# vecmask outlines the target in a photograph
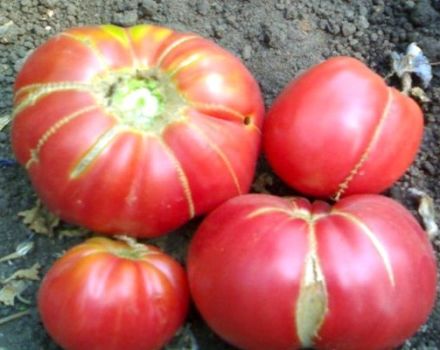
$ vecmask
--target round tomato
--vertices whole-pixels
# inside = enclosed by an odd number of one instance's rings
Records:
[[[343,195],[361,193],[378,193],[392,185],[406,170],[414,159],[422,139],[423,127],[423,115],[419,106],[409,97],[386,85],[383,79],[358,60],[347,57],[335,57],[317,65],[289,84],[275,101],[269,111],[264,127],[263,141],[266,157],[276,173],[288,184],[301,192],[320,197],[334,196],[337,200]]]
[[[144,237],[160,235],[181,225],[197,214],[208,212],[228,198],[248,191],[252,180],[259,148],[261,126],[264,109],[258,84],[240,61],[231,54],[210,41],[193,34],[178,33],[166,28],[147,25],[141,25],[126,29],[110,25],[95,27],[74,28],[58,35],[41,46],[28,58],[16,79],[12,133],[12,145],[17,158],[28,170],[35,189],[46,205],[63,219],[103,233],[127,233]]]
[[[230,200],[211,213],[197,231],[190,247],[188,259],[189,284],[195,304],[210,327],[227,341],[242,349],[265,350],[279,350],[314,347],[318,349],[381,350],[397,346],[414,333],[427,318],[435,300],[436,288],[436,264],[432,248],[426,234],[407,210],[395,201],[379,195],[355,195],[344,198],[332,207],[321,201],[311,203],[302,198],[283,198],[267,195],[243,195]]]
[[[111,240],[107,238],[92,238],[70,250],[52,266],[42,281],[38,296],[38,307],[45,328],[57,343],[67,350],[147,350],[160,349],[169,340],[183,323],[187,313],[189,293],[184,269],[174,260],[154,247],[140,244],[128,245],[124,242]]]

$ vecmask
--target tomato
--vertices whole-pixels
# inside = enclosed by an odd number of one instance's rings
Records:
[[[332,207],[321,201],[311,203],[302,198],[285,198],[255,194],[236,197],[228,201],[209,214],[197,231],[191,244],[188,257],[188,272],[190,288],[195,304],[210,327],[227,341],[242,349],[263,350],[283,350],[303,347],[321,349],[368,350],[385,349],[397,346],[414,333],[427,318],[434,304],[436,291],[436,265],[433,251],[426,234],[407,210],[395,201],[380,195],[355,195],[345,197]]]
[[[337,199],[344,195],[363,193],[379,193],[393,184],[406,170],[414,159],[421,142],[423,130],[423,115],[419,106],[409,97],[386,85],[383,79],[358,60],[347,57],[335,57],[313,67],[288,85],[277,98],[271,107],[264,125],[263,143],[266,157],[276,173],[287,183],[300,192],[319,197],[327,197],[332,196]]]
[[[137,350],[147,350],[160,349],[174,334],[183,323],[187,313],[189,294],[185,272],[177,262],[154,247],[137,244],[130,246],[123,242],[111,240],[107,238],[92,238],[79,245],[72,248],[51,267],[42,281],[38,296],[38,307],[45,328],[57,343],[67,350]]]
[[[63,219],[103,233],[125,233],[145,237],[157,236],[178,227],[196,215],[208,212],[228,198],[248,191],[253,177],[259,146],[264,107],[258,85],[250,73],[238,59],[212,42],[193,34],[178,33],[166,28],[149,25],[141,25],[126,29],[110,25],[71,29],[54,37],[38,48],[27,60],[17,77],[15,85],[12,137],[12,146],[18,161],[26,167],[36,191],[48,208]]]

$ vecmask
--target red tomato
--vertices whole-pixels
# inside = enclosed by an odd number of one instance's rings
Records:
[[[412,99],[393,88],[387,86],[383,79],[358,60],[346,57],[336,57],[328,60],[312,68],[288,85],[276,100],[270,109],[264,127],[263,141],[266,157],[276,173],[288,184],[301,192],[320,197],[334,196],[338,198],[343,195],[359,193],[378,193],[392,185],[405,171],[413,161],[422,139],[423,127],[423,117],[421,109]]]
[[[258,84],[239,60],[212,42],[193,34],[184,34],[160,27],[141,25],[126,29],[110,25],[71,29],[54,37],[40,47],[28,58],[15,83],[14,120],[12,130],[12,145],[17,158],[28,170],[33,184],[45,204],[63,219],[103,233],[127,232],[137,236],[156,236],[178,227],[194,216],[209,211],[230,197],[247,192],[252,180],[259,147],[260,131],[264,109]]]
[[[368,350],[385,349],[397,346],[414,333],[427,318],[434,303],[436,291],[436,264],[432,248],[426,234],[407,210],[395,201],[379,195],[354,195],[343,199],[332,207],[320,200],[311,204],[303,198],[283,198],[267,195],[243,195],[230,200],[211,213],[205,220],[195,235],[189,250],[188,267],[190,289],[197,307],[211,328],[227,341],[242,349],[263,350],[281,350],[309,347],[320,349]]]
[[[38,300],[38,308],[45,327],[54,340],[66,350],[147,350],[160,349],[174,334],[183,323],[187,313],[189,295],[186,277],[183,268],[174,260],[154,247],[138,244],[132,247],[123,242],[115,241],[105,238],[92,238],[68,251],[64,256],[53,265],[44,278],[39,291]]]

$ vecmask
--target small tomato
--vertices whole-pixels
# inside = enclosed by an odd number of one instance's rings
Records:
[[[174,334],[183,323],[187,313],[189,293],[184,269],[174,260],[154,247],[137,244],[131,246],[123,242],[111,240],[107,238],[92,238],[70,250],[52,266],[43,279],[38,295],[38,308],[45,328],[57,343],[67,350],[156,350],[161,348]]]

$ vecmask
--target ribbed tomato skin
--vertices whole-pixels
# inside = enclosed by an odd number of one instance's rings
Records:
[[[392,185],[397,179],[403,175],[414,159],[421,143],[423,131],[423,115],[421,109],[413,99],[388,86],[382,78],[357,59],[346,57],[334,57],[314,66],[292,81],[278,96],[269,110],[264,125],[263,144],[265,155],[276,173],[289,185],[303,193],[319,197],[325,197],[367,193],[379,193]]]
[[[26,61],[15,82],[14,117],[12,128],[12,148],[19,162],[26,166],[35,189],[45,204],[63,219],[102,233],[127,233],[135,236],[148,237],[160,235],[178,227],[194,216],[211,210],[226,199],[248,191],[253,177],[258,153],[264,108],[258,84],[242,63],[230,53],[208,40],[193,34],[175,32],[167,28],[148,25],[141,25],[126,29],[110,25],[95,27],[73,28],[54,37],[35,50]],[[176,90],[183,105],[172,114],[163,126],[140,129],[127,124],[121,116],[115,115],[103,101],[101,80],[125,72],[135,75],[157,72]]]
[[[127,259],[114,254],[118,249],[130,250],[125,243],[114,241],[107,238],[92,238],[71,249],[52,266],[43,279],[38,295],[38,307],[44,326],[53,339],[66,350],[159,350],[168,342],[185,320],[188,308],[189,294],[185,271],[177,262],[154,247],[148,245],[149,252],[139,259]]]
[[[304,348],[343,350],[381,350],[395,348],[411,336],[428,317],[435,301],[437,272],[434,253],[426,234],[409,212],[397,202],[381,195],[355,195],[345,197],[332,207],[320,200],[312,203],[302,198],[282,198],[269,195],[251,195],[233,198],[209,214],[197,231],[190,246],[187,263],[191,294],[200,313],[211,328],[224,339],[243,350],[282,350]]]

